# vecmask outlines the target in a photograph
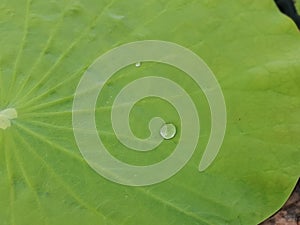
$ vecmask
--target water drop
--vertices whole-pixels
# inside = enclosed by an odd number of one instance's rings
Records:
[[[141,62],[137,62],[135,65],[136,67],[140,67],[141,66]]]
[[[176,128],[175,125],[171,124],[164,124],[161,128],[160,130],[160,134],[163,138],[167,140],[171,139],[175,136],[177,131],[176,132]]]

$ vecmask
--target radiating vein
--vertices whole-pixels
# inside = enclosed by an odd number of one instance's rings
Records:
[[[180,180],[176,180],[174,181],[170,181],[173,185],[183,189],[188,190],[188,191],[196,196],[200,197],[200,198],[219,206],[226,208],[228,208],[228,206],[221,202],[217,202],[216,199],[211,199],[206,196],[201,195],[198,189],[198,191],[197,191],[193,189],[189,186],[184,183]],[[192,169],[198,170],[198,168],[196,167],[189,167]],[[190,164],[187,164],[187,168],[189,165]]]
[[[35,125],[46,128],[47,129],[54,129],[68,131],[70,132],[71,130],[73,133],[73,127],[60,126],[49,123],[33,120],[32,120],[29,122],[33,125]]]
[[[17,71],[20,59],[22,54],[24,50],[24,48],[27,38],[28,34],[29,22],[29,18],[30,8],[32,1],[33,0],[27,0],[26,7],[25,6],[26,11],[24,21],[24,32],[23,37],[21,42],[19,51],[18,51],[14,66],[13,70],[12,79],[9,89],[8,94],[8,98],[10,99],[12,94],[14,85],[16,81],[17,75]]]
[[[9,186],[10,194],[9,192],[10,200],[10,206],[9,204],[10,210],[10,221],[11,225],[15,225],[14,205],[15,199],[15,188],[13,180],[13,176],[11,168],[10,159],[11,161],[11,156],[9,152],[7,141],[4,137],[3,140],[4,138],[3,142],[4,154],[6,164],[6,168],[8,175]]]
[[[3,102],[4,98],[5,100],[6,98],[4,91],[5,92],[3,85],[4,86],[2,67],[0,64],[0,86],[1,84],[0,89],[0,105],[2,100]],[[1,63],[1,59],[0,61]]]
[[[30,180],[24,167],[22,162],[21,161],[19,157],[20,152],[13,141],[10,142],[13,143],[14,148],[13,149],[15,150],[14,153],[15,158],[17,163],[18,164],[21,171],[23,177],[28,187],[34,195],[35,200],[42,214],[47,218],[47,216],[44,210],[38,195],[36,190],[34,188]],[[50,224],[46,221],[48,220],[47,219],[43,220],[45,225]],[[17,151],[19,152],[16,152]]]
[[[71,102],[73,98],[73,95],[69,95],[71,96],[67,96],[62,98],[57,99],[53,101],[48,102],[34,106],[28,108],[31,109],[25,112],[30,112],[32,111],[41,109],[53,106],[60,105],[67,102]],[[21,109],[26,108],[28,107],[25,106],[20,107]]]
[[[36,138],[46,144],[50,146],[55,149],[56,149],[65,154],[66,154],[71,157],[79,161],[79,162],[83,162],[84,161],[82,157],[80,157],[80,155],[73,152],[58,144],[52,142],[48,140],[48,138],[36,132],[32,131],[32,130],[27,128],[19,123],[15,123],[15,125],[19,127],[21,129],[35,138]]]
[[[35,113],[31,113],[25,114],[25,113],[18,117],[21,118],[35,117],[39,117],[43,116],[41,117],[50,116],[66,115],[70,115],[70,119],[71,117],[72,111],[61,111],[57,112],[51,112]]]
[[[196,220],[196,221],[200,221],[206,224],[207,225],[216,225],[214,224],[213,224],[208,221],[207,221],[193,213],[187,211],[179,207],[165,199],[161,198],[161,197],[154,194],[149,191],[147,193],[144,189],[140,188],[138,190],[142,193],[154,200],[168,207],[173,210],[190,218],[192,218]]]

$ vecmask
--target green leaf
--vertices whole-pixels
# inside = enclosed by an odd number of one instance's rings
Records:
[[[299,33],[291,20],[279,13],[273,1],[250,0],[230,1],[204,0],[200,1],[184,0],[163,1],[151,0],[144,2],[133,0],[110,1],[106,0],[54,0],[48,1],[26,0],[2,0],[0,4],[0,111],[13,108],[18,112],[17,118],[5,117],[5,126],[11,122],[11,126],[0,130],[0,220],[3,225],[29,225],[34,224],[57,225],[63,224],[116,225],[123,224],[158,225],[197,225],[233,224],[252,225],[258,223],[276,211],[287,199],[300,175],[300,76]],[[125,162],[135,165],[149,165],[168,157],[180,140],[178,136],[170,141],[165,141],[154,151],[143,153],[133,151],[123,146],[114,134],[110,118],[113,100],[124,86],[137,78],[156,75],[171,79],[183,87],[196,105],[201,123],[201,132],[197,149],[188,164],[174,176],[164,182],[149,186],[139,187],[124,186],[107,180],[94,171],[83,158],[76,144],[72,124],[72,105],[76,88],[84,72],[101,55],[118,45],[141,40],[162,40],[179,44],[193,51],[203,59],[215,74],[223,91],[227,108],[227,128],[224,142],[216,159],[208,169],[200,173],[198,167],[210,134],[210,111],[204,93],[185,73],[173,67],[157,63],[142,63],[141,67],[129,66],[117,72],[105,85],[97,101],[96,120],[99,135],[112,155]],[[158,115],[180,127],[179,115],[171,104],[157,98],[146,98],[136,104],[129,117],[133,132],[141,139],[149,135],[147,128],[150,119]]]

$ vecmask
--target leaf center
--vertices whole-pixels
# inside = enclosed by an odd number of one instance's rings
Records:
[[[0,129],[3,129],[4,130],[10,127],[11,125],[11,120],[16,119],[18,115],[17,116],[17,111],[13,108],[10,108],[0,111]]]

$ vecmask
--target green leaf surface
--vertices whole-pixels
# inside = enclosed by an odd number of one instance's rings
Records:
[[[98,225],[239,225],[253,225],[259,223],[280,208],[289,196],[300,174],[300,47],[300,37],[296,27],[290,19],[279,13],[273,1],[249,0],[231,1],[203,0],[143,1],[133,0],[53,0],[49,1],[27,0],[0,0],[0,111],[9,108],[16,108],[19,118],[11,120],[12,126],[0,131],[0,225],[77,225],[81,224]],[[201,123],[201,133],[195,154],[185,167],[173,177],[161,183],[145,187],[133,187],[120,185],[107,180],[91,169],[80,153],[75,141],[72,126],[72,105],[76,88],[84,72],[100,55],[122,44],[140,40],[162,40],[176,43],[190,49],[201,57],[213,71],[222,88],[227,107],[227,129],[223,145],[214,163],[206,171],[199,173],[198,166],[210,134],[210,111],[204,94],[194,82],[185,73],[170,66],[157,63],[144,63],[137,69],[134,65],[126,67],[111,77],[100,94],[97,102],[96,121],[99,134],[105,145],[116,158],[133,165],[149,165],[168,157],[180,139],[176,136],[172,141],[165,141],[154,151],[143,153],[135,152],[123,146],[114,134],[110,119],[113,100],[124,85],[138,78],[153,75],[166,77],[180,84],[190,95],[196,105]],[[180,128],[180,121],[176,110],[167,102],[157,98],[146,98],[136,104],[130,115],[130,124],[135,135],[143,139],[149,135],[147,126],[150,119],[158,115],[174,123]]]

